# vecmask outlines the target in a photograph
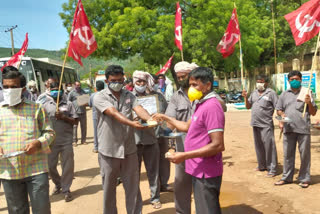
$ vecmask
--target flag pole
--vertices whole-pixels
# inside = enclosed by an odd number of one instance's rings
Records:
[[[19,72],[19,69],[22,61],[23,56],[20,58],[17,68]],[[23,54],[24,55],[24,54]]]
[[[70,43],[71,40],[69,38],[69,40],[66,52],[64,59],[63,65],[62,66],[62,70],[59,83],[58,93],[56,107],[56,112],[58,112],[59,111],[58,106],[59,108],[60,96],[60,92],[63,78],[64,70],[65,66],[68,53],[69,49]]]
[[[243,64],[243,55],[242,51],[241,36],[241,32],[240,34],[239,42],[240,52],[240,62],[241,76],[241,80],[242,90],[246,89],[245,88],[244,83],[244,79],[243,75],[244,77]],[[237,8],[235,2],[234,1],[234,6],[235,10]],[[239,27],[240,29],[240,25],[239,23]]]
[[[183,52],[183,50],[181,50],[181,55],[182,61],[184,61]],[[181,40],[182,40],[182,39],[181,38]],[[182,44],[182,41],[181,42]]]
[[[276,67],[277,63],[276,48],[276,37],[275,24],[274,13],[273,0],[271,0],[271,6],[272,16],[273,28],[274,44],[274,60],[275,70],[275,74],[277,74],[277,65]]]
[[[316,63],[318,63],[317,52],[318,54],[319,42],[320,36],[320,32],[319,30],[316,46],[316,48],[312,62],[312,65],[310,71],[310,78],[308,86],[308,95],[310,90],[313,74],[313,71]],[[307,103],[305,103],[304,106],[304,108],[302,116],[303,117],[305,116],[307,105]]]

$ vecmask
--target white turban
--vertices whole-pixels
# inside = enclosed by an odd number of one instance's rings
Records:
[[[27,85],[27,87],[36,87],[36,82],[34,80],[30,80]]]
[[[136,81],[141,80],[142,80],[146,81],[147,85],[147,88],[151,91],[153,91],[154,81],[154,80],[151,74],[150,73],[136,70],[133,74],[133,83],[135,86]]]
[[[185,61],[180,61],[182,62],[177,63],[174,68],[174,69],[176,73],[183,72],[189,73],[196,68],[199,67],[197,64],[193,63],[189,63]]]

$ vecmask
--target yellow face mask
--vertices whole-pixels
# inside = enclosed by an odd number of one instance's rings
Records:
[[[193,102],[195,100],[200,100],[202,98],[203,94],[202,92],[193,87],[189,87],[188,92],[188,96],[190,101]]]

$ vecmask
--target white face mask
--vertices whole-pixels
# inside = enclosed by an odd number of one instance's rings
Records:
[[[265,89],[265,85],[264,87],[265,83],[256,83],[256,87],[258,90],[259,91],[264,91]]]
[[[3,89],[3,91],[4,103],[9,105],[10,106],[14,106],[20,103],[22,99],[21,98],[22,88],[11,88],[9,89]]]
[[[135,85],[135,90],[139,93],[144,93],[146,89],[146,85],[142,86]]]
[[[69,93],[72,89],[73,88],[69,86],[68,88],[67,86],[67,91],[69,91]]]

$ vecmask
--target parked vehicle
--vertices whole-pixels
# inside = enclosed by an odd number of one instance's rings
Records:
[[[243,102],[243,100],[242,93],[239,91],[235,91],[235,90],[233,91],[229,91],[226,95],[226,102],[229,103],[236,103]]]
[[[223,89],[222,90],[218,90],[217,92],[218,94],[225,103],[227,103],[227,95],[226,97],[227,91]]]

